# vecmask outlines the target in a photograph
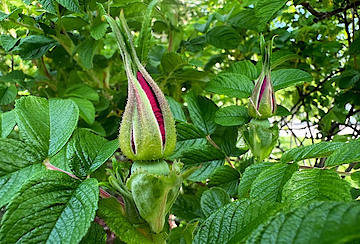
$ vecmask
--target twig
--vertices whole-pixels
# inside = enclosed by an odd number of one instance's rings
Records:
[[[221,150],[219,146],[211,139],[210,135],[207,135],[206,138],[214,147]],[[231,161],[228,156],[225,155],[225,160],[229,163],[231,167],[235,169],[235,167],[231,162]]]

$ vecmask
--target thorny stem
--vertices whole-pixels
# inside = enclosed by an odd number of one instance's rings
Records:
[[[210,135],[207,135],[206,138],[215,148],[220,149],[220,147],[211,139]],[[231,167],[235,169],[235,167],[232,163],[229,157],[227,156],[225,156],[225,160],[228,162]]]

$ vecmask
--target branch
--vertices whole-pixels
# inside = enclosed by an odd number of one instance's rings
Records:
[[[303,7],[309,11],[310,13],[316,17],[313,21],[316,23],[320,21],[331,17],[340,13],[344,12],[348,9],[353,8],[355,8],[360,5],[360,1],[356,1],[352,3],[349,3],[342,7],[331,11],[325,12],[319,12],[314,9],[307,1],[300,3]]]

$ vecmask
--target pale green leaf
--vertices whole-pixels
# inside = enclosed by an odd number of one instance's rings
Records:
[[[90,226],[91,222],[94,218],[99,196],[99,189],[97,185],[97,180],[92,178],[84,181],[76,180],[64,173],[57,171],[49,171],[37,175],[23,185],[18,196],[8,205],[7,210],[2,220],[2,226],[0,230],[0,239],[5,243],[58,243],[71,244],[80,242]]]
[[[360,204],[356,202],[347,203],[341,202],[316,202],[308,205],[297,208],[288,213],[281,213],[266,223],[258,227],[252,234],[246,243],[249,244],[267,244],[290,243],[298,244],[313,243],[321,244],[338,243],[344,243],[360,237]]]
[[[348,143],[343,145],[336,150],[333,154],[329,156],[325,162],[325,166],[333,166],[350,163],[355,162],[359,162],[360,160],[360,140],[353,140]]]
[[[84,119],[84,121],[90,125],[91,125],[94,123],[95,119],[95,108],[94,106],[89,100],[75,97],[70,97],[69,99],[73,100],[76,104],[78,106],[79,110],[80,117]]]
[[[302,84],[306,82],[310,82],[313,80],[312,76],[308,73],[304,71],[297,69],[282,69],[274,71],[271,74],[271,78],[273,85],[274,91],[275,91],[286,88],[286,87],[298,85]]]
[[[250,118],[248,114],[248,110],[246,107],[239,105],[233,105],[222,108],[221,108],[216,112],[214,121],[218,124],[224,126],[239,126],[243,125],[248,122]]]
[[[350,187],[346,181],[340,178],[340,176],[335,172],[328,170],[315,168],[313,169],[308,169],[300,171],[294,173],[289,181],[285,185],[283,189],[283,201],[290,204],[301,204],[316,200],[321,201],[351,201]]]
[[[217,76],[205,85],[205,90],[207,91],[216,93],[220,95],[225,95],[229,97],[246,98],[251,95],[254,88],[254,83],[246,76],[241,74],[231,73],[222,73]]]
[[[213,187],[208,190],[204,191],[201,198],[201,205],[202,211],[206,217],[210,216],[211,214],[227,204],[231,203],[230,202],[230,197],[226,192],[226,191],[221,188],[217,187]]]
[[[253,182],[251,188],[250,194],[250,198],[265,200],[271,202],[280,202],[282,198],[282,191],[285,184],[291,177],[293,173],[299,169],[298,164],[276,164],[271,167],[266,169],[259,174]]]
[[[6,138],[13,130],[13,129],[16,124],[16,116],[14,108],[13,110],[4,113],[0,113],[0,137],[2,138]]]

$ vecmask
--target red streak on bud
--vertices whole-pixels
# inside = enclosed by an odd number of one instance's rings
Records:
[[[263,81],[261,85],[261,88],[257,104],[257,109],[259,109],[260,103],[261,100],[267,83],[267,76],[265,76]]]
[[[140,72],[137,72],[137,78],[141,86],[150,102],[152,109],[158,123],[160,131],[162,137],[163,145],[165,144],[165,129],[164,120],[160,107],[159,103],[155,96],[154,92],[142,75]]]

